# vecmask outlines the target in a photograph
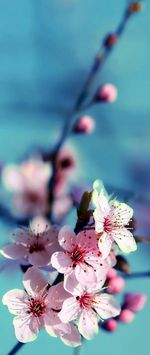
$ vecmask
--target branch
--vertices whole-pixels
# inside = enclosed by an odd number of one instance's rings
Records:
[[[25,343],[18,342],[8,354],[9,355],[15,355],[22,347],[23,345],[24,347]]]

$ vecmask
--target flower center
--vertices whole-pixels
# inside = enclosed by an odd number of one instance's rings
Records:
[[[30,255],[31,254],[35,252],[38,252],[46,250],[45,249],[43,244],[38,242],[38,241],[34,243],[30,246],[29,251]]]
[[[82,294],[84,295],[78,296],[76,298],[79,302],[81,308],[87,309],[91,308],[91,307],[93,300],[93,295],[92,295],[88,293],[87,293]]]
[[[84,250],[83,250],[77,246],[76,246],[72,252],[71,254],[71,258],[73,262],[74,267],[75,266],[79,263],[84,261],[84,257],[85,253]]]
[[[44,312],[45,314],[46,309],[46,306],[44,301],[43,300],[31,299],[29,302],[29,313],[31,313],[36,317],[40,317]]]
[[[110,217],[109,216],[104,219],[103,227],[105,232],[108,233],[112,231],[112,223]]]
[[[27,200],[28,200],[32,203],[38,203],[39,201],[39,194],[35,191],[28,191],[26,194],[26,196]]]

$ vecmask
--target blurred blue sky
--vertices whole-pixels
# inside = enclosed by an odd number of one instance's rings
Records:
[[[84,83],[93,59],[105,34],[110,31],[114,31],[119,22],[126,3],[125,0],[25,0],[0,0],[0,161],[13,161],[21,157],[30,146],[37,145],[49,146],[55,141],[67,113],[71,108]],[[69,140],[80,159],[79,180],[93,180],[99,177],[106,183],[113,186],[126,188],[144,196],[150,196],[150,170],[149,166],[150,156],[150,96],[149,92],[150,70],[150,58],[149,35],[150,29],[150,2],[146,1],[145,11],[135,16],[129,23],[126,31],[104,67],[99,78],[99,83],[112,82],[118,87],[119,93],[118,100],[112,105],[98,105],[87,111],[95,117],[97,129],[93,135],[88,137],[79,137]],[[149,305],[137,317],[136,322],[126,327],[121,325],[118,332],[113,335],[101,334],[92,342],[87,343],[85,355],[108,355],[112,354],[131,355],[149,355]],[[57,340],[49,338],[43,332],[36,343],[27,345],[20,351],[19,355],[45,354],[49,351],[53,355],[58,351],[65,355],[71,355],[72,351],[62,345]],[[0,336],[1,342],[0,355],[7,355],[8,351],[16,342],[11,325],[11,319],[4,307],[0,306],[1,310],[0,323]],[[142,246],[135,256],[131,256],[131,262],[134,270],[147,270],[150,266],[148,253],[146,247]],[[21,286],[18,281],[18,275],[8,276],[4,273],[0,275],[1,294],[11,288]],[[150,294],[148,280],[142,280],[128,281],[128,288]],[[3,226],[2,241],[7,233],[7,228]]]

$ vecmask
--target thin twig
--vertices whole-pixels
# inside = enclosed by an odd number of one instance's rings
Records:
[[[9,355],[14,355],[26,344],[24,343],[18,342],[8,354]]]
[[[150,277],[150,271],[144,271],[142,272],[136,272],[129,274],[124,274],[123,272],[123,277],[126,279],[141,278],[145,278]]]
[[[80,346],[75,348],[74,351],[73,355],[83,355],[83,345]]]

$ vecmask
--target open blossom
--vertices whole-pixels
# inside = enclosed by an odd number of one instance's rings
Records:
[[[100,252],[97,245],[95,233],[93,230],[87,230],[80,232],[77,236],[74,232],[70,227],[64,225],[59,232],[58,236],[58,240],[60,245],[64,250],[56,252],[52,255],[51,262],[53,267],[57,269],[60,273],[64,273],[66,279],[70,273],[74,273],[78,281],[82,283],[96,283],[99,277],[103,279],[106,278],[106,274],[110,266],[108,266],[107,261],[103,260]]]
[[[14,243],[8,245],[0,250],[1,254],[8,258],[15,259],[20,259],[25,258],[30,264],[35,266],[40,267],[50,264],[51,256],[56,249],[57,251],[59,247],[58,240],[58,227],[49,225],[47,221],[42,217],[35,217],[30,224],[30,227],[25,229],[17,229],[15,233],[12,234],[12,236]]]
[[[118,306],[114,297],[105,293],[101,293],[99,290],[102,288],[103,282],[100,283],[92,287],[88,286],[84,286],[78,283],[74,276],[75,275],[70,275],[65,285],[66,290],[70,292],[72,296],[68,298],[63,302],[62,309],[59,314],[59,316],[62,322],[67,323],[73,320],[76,320],[80,334],[87,339],[92,339],[94,335],[98,333],[98,321],[103,320],[117,316],[120,312],[120,307]]]
[[[68,345],[72,346],[76,346],[80,345],[81,340],[78,332],[76,328],[73,324],[63,324],[58,316],[58,310],[60,310],[62,306],[63,301],[68,297],[68,293],[64,290],[62,282],[56,285],[50,287],[46,280],[38,269],[32,267],[26,272],[23,279],[23,283],[25,291],[19,289],[15,289],[7,292],[3,297],[2,301],[4,305],[7,305],[10,312],[15,315],[13,322],[15,330],[15,334],[18,340],[24,343],[32,341],[36,339],[41,328],[45,328],[48,333],[53,336],[60,336],[62,340]]]
[[[9,165],[3,168],[2,175],[2,180],[5,187],[13,193],[13,204],[18,214],[23,215],[31,216],[45,213],[47,208],[47,187],[48,181],[51,175],[51,170],[50,165],[39,160],[31,159],[24,162],[20,165]]]
[[[133,214],[133,210],[127,204],[119,202],[115,200],[109,200],[105,195],[103,189],[99,193],[94,189],[94,196],[93,201],[96,207],[94,213],[93,213],[95,221],[95,227],[97,235],[99,238],[98,244],[100,250],[104,257],[108,255],[112,246],[113,242],[117,243],[119,247],[123,252],[128,253],[136,250],[137,248],[135,240],[132,235],[128,228],[129,222]]]

